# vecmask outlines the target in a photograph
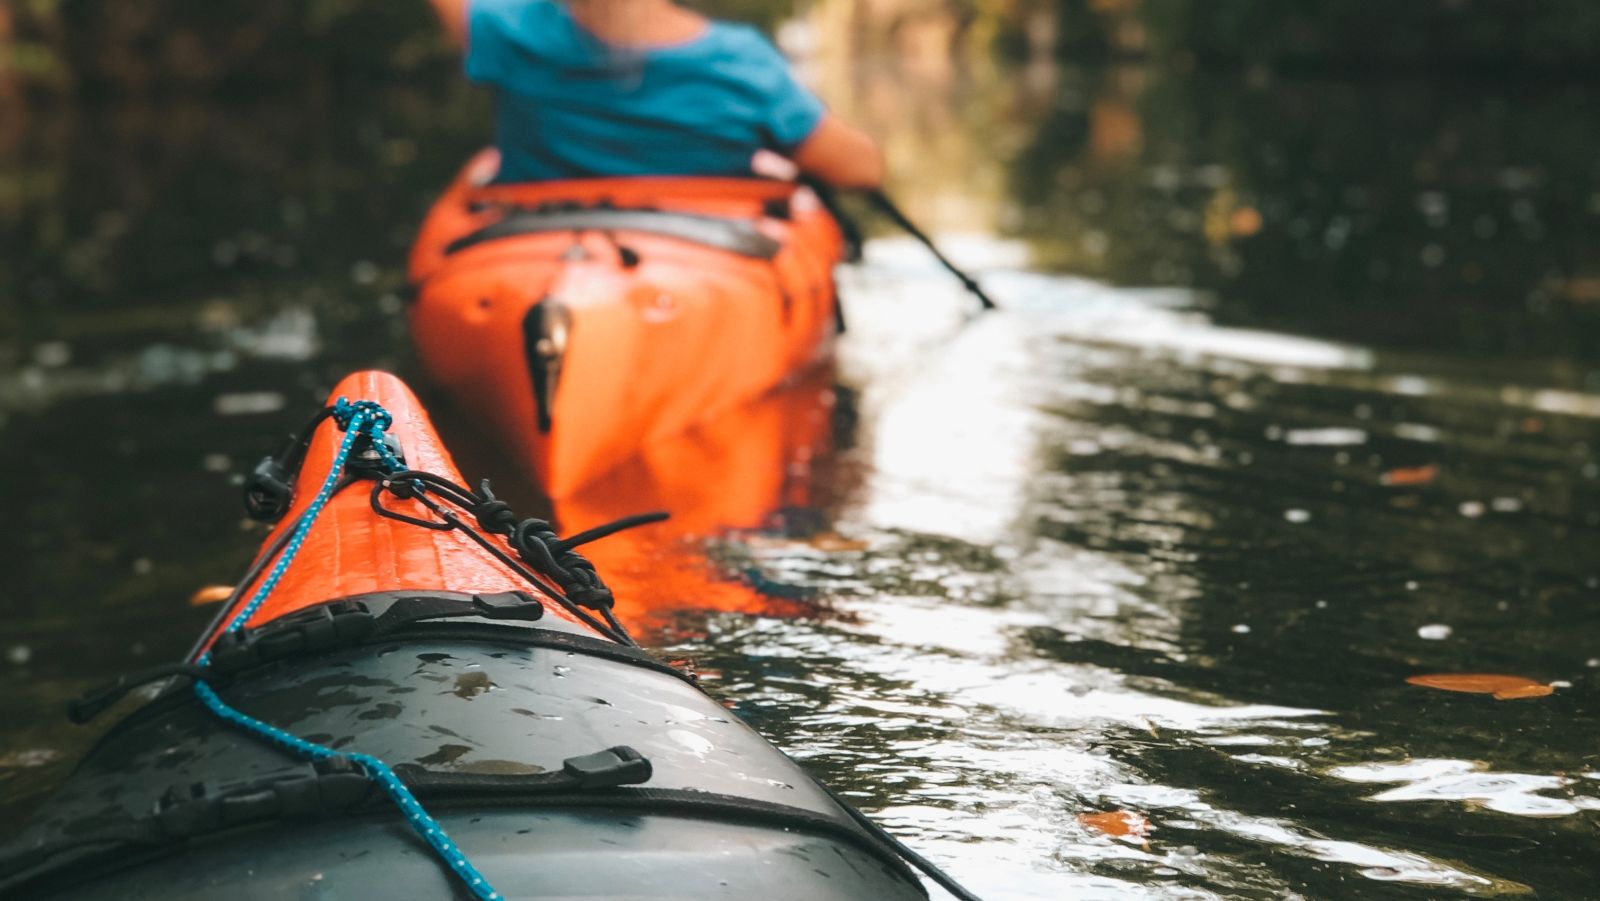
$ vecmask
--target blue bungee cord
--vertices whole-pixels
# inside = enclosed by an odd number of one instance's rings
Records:
[[[413,830],[424,840],[479,901],[503,901],[501,896],[385,762],[368,754],[338,751],[306,740],[231,707],[204,681],[194,681],[194,692],[206,709],[223,721],[310,760],[337,758],[350,761],[378,785],[398,807]],[[229,621],[223,632],[237,632],[261,607],[288,569],[321,511],[335,493],[350,453],[358,436],[368,437],[386,474],[405,469],[384,440],[393,416],[377,402],[363,400],[352,403],[341,396],[332,410],[332,418],[346,433],[323,484],[295,526],[293,534],[269,574],[245,606]],[[210,663],[210,651],[203,652],[195,661],[202,666]]]

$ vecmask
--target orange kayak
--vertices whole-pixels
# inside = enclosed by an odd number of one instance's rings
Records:
[[[845,248],[838,226],[811,191],[783,183],[741,179],[657,177],[486,186],[498,160],[489,152],[471,162],[430,211],[411,256],[410,275],[417,294],[409,319],[422,365],[470,416],[489,426],[533,473],[550,496],[563,498],[638,452],[643,446],[765,393],[824,354],[835,328],[837,309],[832,273]]]
[[[391,375],[362,372],[343,381],[297,442],[260,465],[246,486],[250,513],[280,523],[190,656],[92,692],[72,708],[80,723],[123,703],[142,684],[161,688],[105,733],[57,792],[0,852],[0,896],[83,901],[252,897],[549,899],[816,898],[927,901],[911,864],[939,879],[941,874],[837,798],[700,688],[694,676],[641,650],[609,614],[611,592],[572,547],[597,539],[607,526],[559,540],[542,519],[519,519],[484,487],[466,488],[414,395]]]

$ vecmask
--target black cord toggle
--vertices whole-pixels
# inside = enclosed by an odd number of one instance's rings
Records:
[[[550,521],[530,517],[518,523],[510,536],[512,545],[524,560],[553,578],[572,602],[586,608],[599,611],[611,609],[615,601],[613,594],[601,579],[592,563],[566,546],[555,532]]]
[[[566,539],[559,538],[549,520],[529,518],[518,521],[509,504],[494,496],[488,479],[480,481],[477,495],[480,501],[468,509],[486,532],[505,535],[520,557],[537,571],[550,576],[573,603],[590,610],[608,611],[615,605],[615,596],[602,580],[592,563],[572,549],[631,527],[665,520],[669,514],[660,512],[636,515],[602,525]]]
[[[515,526],[517,517],[509,504],[497,498],[493,493],[488,479],[481,479],[477,495],[480,501],[469,509],[483,530],[495,534],[509,534]]]
[[[459,530],[514,571],[552,594],[552,598],[584,624],[626,646],[637,646],[613,614],[614,596],[590,562],[573,549],[630,527],[666,520],[666,512],[642,514],[603,524],[563,540],[557,536],[550,521],[534,518],[518,520],[510,505],[494,496],[488,480],[481,481],[477,492],[430,472],[418,470],[392,471],[374,484],[370,498],[371,509],[379,516],[429,529],[442,531]],[[383,506],[382,497],[385,492],[413,498],[433,513],[433,519],[414,516]],[[488,538],[490,534],[504,537],[516,554],[515,558]],[[449,508],[465,512],[477,521],[478,531]],[[600,621],[583,610],[599,611]]]
[[[327,407],[317,413],[298,434],[289,436],[287,443],[278,454],[265,457],[258,463],[245,482],[244,501],[248,516],[256,521],[273,522],[281,518],[292,507],[294,478],[302,463],[316,429],[322,422],[333,414],[333,407]]]
[[[293,496],[293,489],[290,475],[275,457],[269,456],[262,459],[247,478],[244,493],[244,502],[247,514],[252,519],[259,522],[272,522],[282,517],[289,510]]]

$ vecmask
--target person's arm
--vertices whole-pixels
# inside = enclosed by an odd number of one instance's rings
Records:
[[[791,158],[801,171],[841,189],[872,190],[881,187],[885,174],[884,155],[873,138],[830,113],[824,116],[813,132],[794,149]]]
[[[443,25],[446,32],[458,49],[464,49],[466,44],[467,30],[467,10],[468,0],[430,0]]]

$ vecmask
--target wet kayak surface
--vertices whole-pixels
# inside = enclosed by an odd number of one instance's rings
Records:
[[[573,524],[665,505],[677,520],[594,546],[635,627],[670,655],[692,658],[707,685],[752,725],[987,898],[1408,898],[1590,895],[1599,810],[1600,382],[1581,233],[1598,234],[1593,162],[1529,140],[1430,156],[1441,135],[1533,134],[1552,121],[1579,130],[1564,92],[1495,94],[1417,123],[1393,159],[1328,160],[1265,140],[1236,153],[1216,133],[1320,135],[1282,112],[1311,103],[1337,132],[1378,108],[1397,116],[1424,86],[1199,84],[1177,76],[1060,72],[1044,87],[1021,77],[917,102],[1011,112],[1023,149],[1004,162],[985,158],[992,122],[951,124],[968,157],[929,154],[926,180],[969,187],[903,192],[1006,308],[983,316],[911,242],[885,234],[840,279],[851,322],[834,366],[625,467],[613,484],[551,511]],[[6,178],[35,188],[6,195],[4,227],[27,252],[5,264],[0,370],[0,454],[10,526],[0,556],[8,578],[0,654],[0,812],[13,825],[93,737],[60,716],[61,704],[94,682],[180,655],[212,610],[190,596],[236,577],[260,536],[242,523],[235,477],[301,423],[345,370],[374,364],[412,375],[400,299],[403,251],[433,192],[482,137],[471,102],[400,89],[306,115],[295,102],[241,109],[77,110],[2,157]],[[535,513],[494,449],[427,394],[464,471],[493,475]],[[120,158],[121,180],[105,171],[110,143],[148,151]],[[1198,96],[1208,119],[1173,116]]]

